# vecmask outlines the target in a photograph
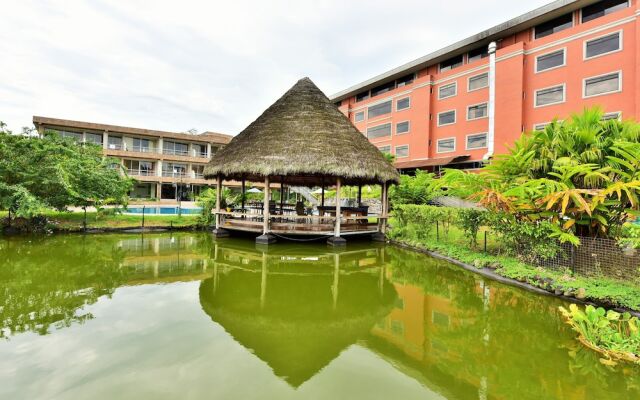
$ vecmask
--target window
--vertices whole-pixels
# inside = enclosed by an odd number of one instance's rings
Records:
[[[468,62],[470,63],[477,60],[484,58],[488,56],[488,46],[484,46],[479,48],[472,50],[468,52]]]
[[[400,146],[396,146],[395,148],[395,152],[396,158],[404,158],[409,156],[409,146],[407,145],[402,145]]]
[[[621,85],[620,72],[611,73],[611,74],[584,79],[583,97],[588,97],[617,92],[621,91]]]
[[[108,139],[108,149],[113,150],[121,150],[122,148],[122,137],[114,136],[109,136]]]
[[[456,122],[456,113],[455,109],[450,111],[446,111],[438,114],[438,126],[448,125],[453,124]]]
[[[533,128],[535,132],[536,131],[541,131],[545,130],[546,126],[550,125],[548,124],[550,123],[541,123],[539,124],[535,124]]]
[[[616,120],[621,120],[621,112],[610,112],[612,113],[608,113],[604,114],[601,120],[603,121]]]
[[[409,132],[410,128],[410,122],[408,121],[404,121],[396,124],[396,134],[401,134]]]
[[[487,103],[483,103],[481,104],[473,105],[468,107],[467,110],[467,120],[471,120],[483,118],[487,116],[487,107],[488,107]]]
[[[162,175],[165,177],[182,177],[186,176],[187,166],[184,164],[176,164],[167,162],[163,162],[162,167]]]
[[[62,130],[56,130],[54,129],[50,131],[52,131],[56,133],[62,137],[63,138],[68,138],[73,140],[77,142],[82,142],[82,140],[83,134],[79,132],[66,131]]]
[[[466,136],[466,149],[470,150],[473,149],[479,149],[487,147],[487,133],[481,133],[479,134],[472,134]]]
[[[98,145],[102,145],[103,140],[103,136],[102,134],[92,133],[85,133],[85,142],[94,144]]]
[[[382,85],[380,85],[371,89],[371,97],[374,97],[392,90],[395,89],[395,81],[393,81]]]
[[[188,155],[188,145],[186,144],[168,141],[163,141],[163,153],[173,155],[181,155],[185,156]]]
[[[389,113],[391,113],[392,109],[392,102],[390,101],[386,101],[386,102],[375,105],[368,108],[368,117],[369,119],[382,115]]]
[[[565,65],[565,49],[561,49],[550,53],[541,55],[536,58],[535,64],[535,68],[536,72],[540,72],[560,67]]]
[[[365,118],[365,112],[363,111],[359,111],[361,112],[356,112],[354,115],[354,121],[356,122],[360,122],[364,120]]]
[[[197,157],[207,158],[208,156],[207,149],[207,145],[201,144],[192,144],[194,156]]]
[[[488,73],[484,73],[479,75],[475,76],[469,78],[468,83],[468,91],[472,91],[484,88],[488,86]]]
[[[451,97],[456,96],[457,92],[457,84],[458,83],[455,82],[445,85],[439,87],[438,92],[438,99],[445,99]]]
[[[391,152],[391,146],[389,145],[385,146],[382,146],[378,148],[381,151],[379,152],[390,154]]]
[[[463,63],[463,55],[459,55],[451,58],[440,63],[440,72],[448,71],[458,67],[462,65]]]
[[[451,152],[455,151],[456,144],[455,142],[455,138],[448,138],[444,139],[439,139],[437,142],[437,153],[444,153]]]
[[[621,50],[622,46],[621,37],[621,32],[616,32],[616,33],[590,40],[585,41],[584,56],[585,59],[588,59],[607,54],[615,52]]]
[[[361,92],[356,95],[356,102],[364,101],[365,100],[369,98],[369,91],[363,91],[365,92]]]
[[[582,16],[582,22],[584,23],[598,18],[607,15],[611,13],[628,7],[628,0],[604,0],[591,5],[584,7],[581,12]]]
[[[413,83],[413,82],[415,78],[415,74],[412,73],[412,74],[407,75],[396,80],[396,87],[402,87],[410,84]]]
[[[368,128],[367,129],[367,138],[369,139],[373,139],[388,136],[392,135],[391,134],[391,123],[386,123],[388,124],[379,125],[374,127]]]
[[[535,34],[534,35],[535,39],[539,39],[561,31],[569,28],[573,26],[573,17],[572,13],[569,13],[535,26],[534,30]]]
[[[151,147],[150,140],[146,139],[133,138],[133,146],[132,151],[141,152],[151,152]]]
[[[150,176],[154,175],[153,167],[153,163],[147,161],[129,160],[125,160],[123,165],[127,168],[129,175],[138,176]]]
[[[410,107],[410,98],[408,97],[406,98],[400,99],[396,101],[396,111],[399,111],[407,109]]]
[[[564,102],[564,94],[565,90],[564,85],[560,85],[554,87],[537,90],[535,93],[535,107],[538,107],[555,104]]]

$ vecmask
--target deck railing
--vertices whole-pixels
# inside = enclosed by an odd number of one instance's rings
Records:
[[[328,235],[335,235],[338,217],[327,215],[307,215],[285,214],[268,214],[268,232],[291,234]],[[264,215],[260,213],[232,212],[218,211],[220,228],[260,233],[264,232]],[[377,215],[358,216],[354,215],[342,215],[340,219],[340,235],[347,235],[361,233],[372,233],[378,231],[380,222],[387,219],[387,216]]]

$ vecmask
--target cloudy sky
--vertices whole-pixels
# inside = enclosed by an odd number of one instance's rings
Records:
[[[0,118],[14,131],[31,124],[31,116],[37,115],[173,131],[207,130],[236,134],[301,77],[308,76],[328,95],[542,5],[550,1],[475,0],[437,1],[318,0],[220,1],[64,0],[58,1],[0,0]]]

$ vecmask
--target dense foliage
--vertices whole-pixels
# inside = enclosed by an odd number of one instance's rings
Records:
[[[437,179],[435,174],[417,170],[415,176],[405,175],[401,175],[399,185],[390,187],[389,196],[390,203],[394,206],[401,204],[426,204],[435,197],[442,195],[442,192],[436,183]]]
[[[100,206],[106,203],[124,204],[132,184],[130,179],[122,175],[119,169],[120,164],[114,160],[104,158],[100,147],[89,144],[80,145],[68,139],[64,139],[56,135],[48,135],[44,137],[17,135],[3,129],[0,133],[0,208],[9,210],[11,215],[21,217],[31,217],[42,214],[44,210],[52,208],[62,210],[69,206],[86,207],[90,205]]]
[[[640,364],[640,321],[628,313],[621,314],[612,310],[606,311],[602,308],[596,308],[588,304],[583,311],[576,304],[571,304],[568,310],[563,307],[559,309],[571,327],[580,334],[580,339],[595,350],[601,352],[606,358],[602,362],[609,365],[615,365],[615,360],[623,360]]]
[[[576,236],[612,236],[616,234],[631,212],[638,210],[638,192],[640,188],[640,125],[630,121],[602,120],[603,113],[598,109],[589,109],[563,122],[553,122],[543,130],[523,135],[505,155],[500,155],[479,173],[469,173],[457,170],[448,170],[441,181],[452,193],[467,196],[490,210],[514,215],[517,220],[530,222],[543,221],[549,222],[554,235],[562,241],[578,242]]]

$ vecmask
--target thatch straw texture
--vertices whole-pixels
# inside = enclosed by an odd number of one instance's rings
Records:
[[[341,177],[344,184],[367,184],[398,181],[399,176],[396,170],[383,156],[377,148],[368,141],[308,77],[299,81],[267,110],[213,157],[210,163],[205,169],[205,178],[221,176],[225,179],[246,179],[250,181],[263,181],[265,176],[271,176],[276,183],[282,180],[288,184],[300,184],[308,186],[334,183],[337,177]]]

